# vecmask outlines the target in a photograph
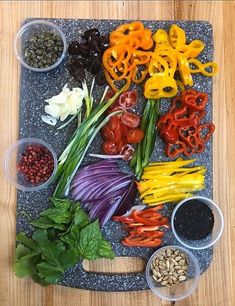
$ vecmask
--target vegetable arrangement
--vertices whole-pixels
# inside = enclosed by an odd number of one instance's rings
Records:
[[[111,246],[103,237],[99,227],[99,223],[97,220],[91,223],[87,215],[77,202],[73,202],[66,199],[51,198],[52,207],[41,212],[39,218],[30,223],[37,228],[33,233],[30,239],[24,232],[18,233],[17,238],[18,243],[16,250],[14,269],[16,276],[21,277],[30,276],[36,282],[42,285],[46,285],[58,283],[66,269],[71,267],[76,264],[79,260],[84,259],[113,258],[114,256]]]
[[[45,112],[47,116],[43,115],[41,120],[54,126],[58,119],[62,122],[71,117],[57,129],[63,129],[78,116],[78,125],[58,160],[58,165],[55,179],[57,183],[50,207],[39,214],[39,218],[30,223],[35,229],[30,238],[24,233],[18,233],[14,270],[18,277],[31,276],[33,280],[43,285],[58,283],[66,270],[83,259],[114,258],[111,245],[104,238],[100,229],[111,220],[122,223],[127,233],[121,243],[126,247],[140,247],[157,248],[163,243],[165,233],[169,228],[169,217],[164,215],[164,204],[176,204],[196,192],[205,188],[206,166],[190,166],[196,159],[184,160],[180,158],[172,160],[183,153],[186,157],[204,152],[206,143],[214,131],[214,124],[204,122],[208,100],[207,94],[190,88],[193,84],[192,73],[200,73],[206,76],[214,76],[219,69],[214,62],[202,63],[197,58],[204,48],[204,43],[198,39],[187,43],[184,30],[173,23],[168,32],[160,28],[154,34],[139,21],[121,25],[106,37],[95,28],[89,29],[77,40],[72,41],[68,47],[69,58],[67,68],[76,81],[81,82],[79,86],[69,88],[67,83],[60,93],[46,100]],[[82,163],[92,143],[100,132],[103,142],[97,153],[89,156],[107,159],[83,167]],[[164,162],[150,162],[158,135],[166,143],[165,154],[171,160]],[[129,89],[132,83],[137,84],[145,97],[142,114],[136,110],[138,98],[137,90]],[[110,87],[106,87],[98,104],[95,100],[95,82],[102,86],[105,82],[105,77]],[[121,171],[117,161],[121,157],[134,173],[130,175]],[[173,98],[169,103],[169,110],[162,116],[161,111],[162,98]],[[86,80],[85,69],[95,76],[88,91]],[[133,206],[138,193],[138,200],[146,205]],[[66,199],[70,194],[73,198],[76,202]]]

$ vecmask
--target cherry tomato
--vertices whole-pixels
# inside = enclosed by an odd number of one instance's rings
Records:
[[[132,157],[134,153],[134,148],[129,144],[127,144],[123,146],[120,152],[121,155],[124,155],[124,160],[130,160]]]
[[[114,137],[114,141],[117,145],[119,143],[122,137],[123,132],[121,124],[120,127],[115,129],[114,131],[113,129]]]
[[[119,117],[117,116],[112,116],[109,120],[108,124],[113,132],[114,131],[117,129],[120,129],[121,127],[121,121]]]
[[[133,129],[129,129],[126,136],[128,144],[129,143],[134,144],[138,143],[142,140],[144,136],[144,132],[141,130],[137,128]]]
[[[139,126],[140,122],[140,116],[137,115],[133,113],[127,112],[123,114],[121,118],[121,122],[127,126],[131,128],[135,128]]]
[[[136,104],[137,103],[137,99],[138,95],[136,91],[128,91],[121,94],[118,101],[120,106],[125,107],[123,108],[129,109],[133,108]]]
[[[104,141],[107,140],[114,140],[114,133],[111,129],[109,125],[105,125],[101,130],[101,136]]]
[[[123,137],[122,136],[120,140],[117,144],[117,148],[119,153],[120,153],[122,149],[127,143],[125,138]]]
[[[102,148],[105,154],[109,155],[113,155],[118,154],[117,146],[114,141],[110,140],[108,140],[103,143]]]

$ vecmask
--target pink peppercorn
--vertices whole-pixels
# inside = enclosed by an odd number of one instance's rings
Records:
[[[45,147],[41,145],[29,145],[26,149],[21,158],[18,164],[17,169],[18,171],[24,175],[25,179],[35,185],[40,184],[48,180],[50,177],[53,171],[54,167],[54,160],[52,155],[50,151]]]

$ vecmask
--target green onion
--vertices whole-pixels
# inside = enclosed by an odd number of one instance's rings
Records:
[[[140,127],[144,132],[144,139],[137,145],[135,153],[130,163],[130,167],[134,170],[137,179],[140,179],[143,171],[143,168],[147,166],[149,162],[151,155],[153,151],[156,139],[156,129],[155,125],[158,118],[160,106],[160,100],[148,100],[145,105]]]

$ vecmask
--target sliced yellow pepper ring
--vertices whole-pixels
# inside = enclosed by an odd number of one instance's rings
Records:
[[[185,45],[186,41],[185,31],[179,27],[175,24],[174,24],[170,27],[169,34],[169,39],[171,44],[175,49],[178,46]]]
[[[190,67],[189,66],[191,74],[192,73],[199,73],[199,72],[203,74],[203,75],[210,76],[214,76],[218,71],[218,65],[214,62],[201,63],[199,60],[195,59],[189,59],[188,62],[190,64],[193,66],[194,66],[194,68]],[[210,71],[206,70],[208,69],[212,70]]]
[[[177,87],[178,87],[180,92],[185,90],[185,87],[182,81],[178,80],[176,80]]]
[[[141,70],[137,67],[139,66],[137,64],[133,69],[132,77],[132,81],[137,84],[138,84],[144,81],[148,73],[147,67],[145,70]]]
[[[175,48],[175,50],[179,53],[183,55],[188,59],[189,58],[194,58],[198,56],[203,50],[205,46],[204,47],[204,43],[200,40],[194,40],[188,45],[180,45]]]
[[[177,59],[176,54],[168,50],[157,49],[154,53],[159,56],[163,58],[167,63],[169,68],[169,77],[170,75],[173,79],[176,70],[177,64]]]
[[[190,86],[194,85],[193,84],[193,80],[191,74],[188,60],[183,55],[179,55],[178,58],[178,64],[180,75],[181,78],[185,86],[189,85]]]
[[[169,68],[168,64],[165,59],[164,59],[160,56],[154,53],[154,54],[149,64],[148,71],[150,75],[151,76],[152,76],[157,73],[157,74],[162,75],[169,75]]]
[[[169,98],[175,96],[177,93],[177,88],[176,81],[171,77],[165,75],[161,75],[155,74],[157,75],[154,75],[146,81],[144,90],[144,94],[146,98],[151,99],[158,99],[164,97]]]
[[[156,46],[162,44],[170,44],[168,33],[164,30],[163,29],[159,29],[158,32],[157,30],[153,36],[153,40],[155,41],[156,45]]]

